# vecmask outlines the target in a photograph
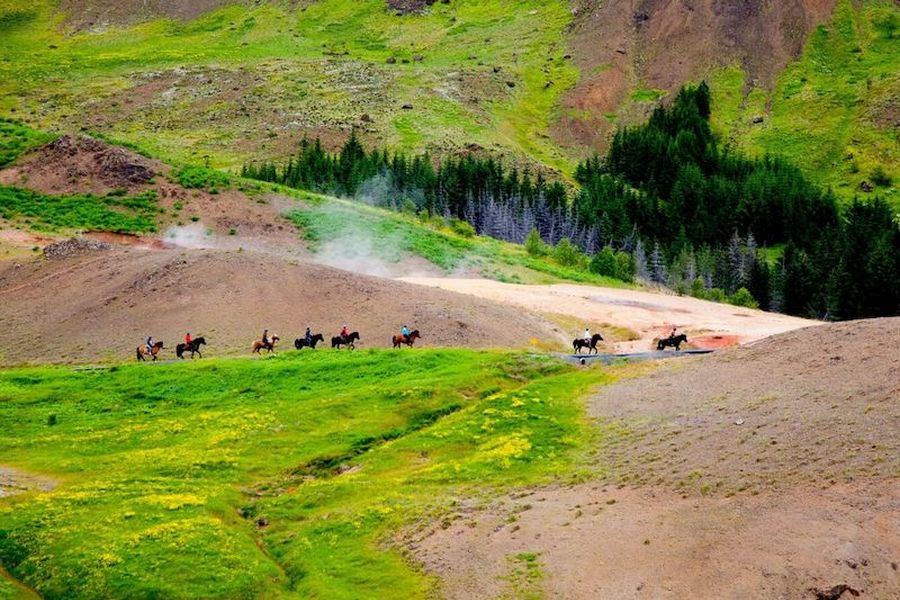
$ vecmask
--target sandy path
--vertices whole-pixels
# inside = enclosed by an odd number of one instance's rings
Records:
[[[818,324],[814,321],[774,313],[770,313],[673,295],[635,290],[571,284],[539,285],[517,285],[481,279],[443,278],[423,278],[413,277],[403,281],[474,296],[520,307],[535,313],[557,313],[596,323],[610,323],[636,331],[640,339],[632,342],[622,342],[617,345],[617,351],[642,351],[650,348],[653,339],[668,333],[673,326],[687,333],[696,347],[716,347],[722,345],[717,337],[743,344],[781,333]],[[563,334],[569,339],[580,332],[568,331]]]

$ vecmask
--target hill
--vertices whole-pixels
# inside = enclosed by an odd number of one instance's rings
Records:
[[[333,147],[355,126],[372,142],[394,148],[454,152],[476,145],[539,169],[550,168],[569,176],[578,157],[605,146],[613,127],[643,120],[652,107],[688,82],[708,78],[716,98],[719,131],[751,152],[785,154],[818,180],[848,198],[880,168],[896,181],[899,176],[896,139],[898,83],[896,51],[898,7],[888,0],[792,0],[775,4],[755,0],[728,8],[712,2],[508,2],[390,3],[383,0],[237,4],[207,1],[109,3],[92,0],[68,0],[57,5],[43,0],[25,9],[0,3],[1,50],[8,76],[1,85],[0,115],[18,116],[41,128],[69,131],[96,130],[137,144],[165,159],[236,168],[249,159],[284,158],[304,135],[320,136]]]
[[[798,330],[687,363],[679,361],[659,369],[642,370],[603,388],[590,401],[588,411],[604,435],[595,449],[586,483],[533,489],[495,501],[489,507],[464,510],[457,522],[445,528],[436,524],[408,537],[409,548],[444,582],[443,592],[449,598],[472,598],[520,592],[572,598],[621,597],[695,597],[816,598],[841,585],[873,598],[890,598],[900,592],[897,571],[900,457],[896,427],[900,414],[896,353],[889,349],[900,340],[900,319],[880,319]]]

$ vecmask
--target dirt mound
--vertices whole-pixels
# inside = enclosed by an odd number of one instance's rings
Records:
[[[430,571],[441,577],[448,598],[496,597],[527,589],[560,598],[811,598],[845,585],[871,598],[900,597],[897,563],[900,552],[900,402],[900,353],[900,318],[834,324],[792,332],[699,359],[643,367],[605,388],[590,402],[590,412],[603,432],[593,457],[598,480],[573,487],[541,489],[511,496],[484,509],[463,510],[422,534],[411,534],[405,543]],[[537,569],[541,578],[528,578]]]
[[[81,254],[111,249],[113,247],[108,243],[101,241],[82,238],[74,238],[53,243],[43,247],[43,254],[49,260],[67,258]]]
[[[734,492],[803,483],[827,486],[865,476],[878,479],[900,475],[900,441],[896,428],[900,420],[900,355],[894,349],[900,345],[900,318],[831,324],[772,337],[747,347],[733,349],[685,363],[674,364],[644,377],[607,386],[591,405],[591,414],[599,420],[621,422],[631,433],[602,450],[597,456],[623,481],[660,484],[678,491]]]
[[[164,165],[118,146],[114,146],[99,140],[87,137],[65,135],[34,151],[10,168],[0,172],[0,184],[24,186],[49,194],[71,193],[76,192],[102,194],[115,190],[135,191],[151,183],[154,177],[165,170]]]
[[[709,0],[611,0],[604,2],[580,2],[575,8],[576,20],[569,40],[573,60],[585,76],[563,101],[562,118],[554,128],[554,135],[562,144],[586,144],[602,148],[615,125],[604,116],[619,111],[617,122],[642,119],[654,103],[638,103],[620,112],[635,89],[675,91],[685,83],[703,78],[714,68],[739,64],[747,71],[750,82],[769,87],[788,63],[799,56],[810,32],[832,14],[836,0],[807,0],[720,2]]]
[[[283,349],[287,350],[308,325],[328,339],[345,323],[362,334],[361,348],[390,347],[390,338],[405,323],[422,330],[422,346],[525,347],[533,337],[551,337],[549,324],[513,308],[452,293],[284,259],[270,253],[246,251],[119,248],[52,261],[0,262],[0,365],[28,362],[77,362],[131,359],[136,346],[150,334],[166,343],[164,358],[174,358],[173,348],[186,332],[207,337],[209,356],[248,355],[250,343],[266,328],[281,335]]]

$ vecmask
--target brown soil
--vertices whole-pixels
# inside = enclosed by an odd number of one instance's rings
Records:
[[[83,193],[104,194],[116,189],[133,190],[141,189],[149,184],[155,176],[169,170],[163,163],[148,159],[133,152],[92,138],[65,135],[34,151],[11,167],[0,172],[0,184],[24,186],[48,194]]]
[[[659,292],[568,284],[542,285],[517,285],[482,279],[407,277],[405,281],[448,290],[508,304],[535,314],[552,314],[572,317],[576,321],[570,329],[557,328],[555,339],[569,348],[573,337],[581,335],[585,325],[607,323],[610,327],[597,330],[604,338],[615,342],[606,346],[611,352],[637,352],[655,350],[657,338],[670,334],[673,327],[688,335],[690,348],[717,349],[730,345],[750,342],[791,330],[815,325],[819,322],[784,315],[742,308]],[[629,333],[623,341],[614,341],[622,337],[616,333],[615,328],[626,328]]]
[[[583,76],[579,83],[564,99],[562,117],[553,130],[554,138],[566,145],[583,144],[602,148],[614,126],[604,118],[604,114],[618,111],[627,104],[629,91],[639,88],[675,91],[687,82],[703,79],[712,69],[737,63],[743,67],[754,84],[770,87],[787,63],[799,56],[810,32],[832,14],[836,0],[807,0],[720,2],[709,0],[611,0],[603,2],[578,2],[575,8],[576,20],[570,39],[570,51]],[[652,105],[642,107],[632,105],[618,115],[618,122],[640,119]]]
[[[123,244],[153,247],[178,245],[187,247],[263,249],[285,255],[301,256],[306,253],[297,243],[296,229],[281,215],[294,205],[294,201],[274,194],[251,197],[235,189],[226,189],[214,194],[206,190],[186,189],[173,180],[171,167],[159,161],[148,159],[132,151],[88,137],[66,135],[24,156],[12,166],[0,172],[0,184],[24,187],[50,195],[85,194],[104,195],[117,190],[124,190],[131,195],[154,190],[165,213],[160,217],[163,240],[89,232],[86,237]],[[48,237],[35,245],[41,246],[54,240]],[[31,241],[19,236],[18,241],[25,245]]]
[[[122,247],[56,260],[34,260],[27,262],[0,262],[0,364],[31,362],[76,362],[132,359],[135,347],[149,334],[166,343],[164,358],[174,358],[173,349],[186,332],[207,337],[209,356],[244,355],[265,328],[281,336],[283,349],[288,349],[308,324],[329,339],[345,323],[362,334],[361,348],[386,346],[403,323],[422,330],[421,346],[522,347],[533,337],[545,338],[551,335],[549,324],[513,308],[453,293],[312,265],[262,252],[217,250],[150,250]]]
[[[410,540],[408,547],[427,570],[441,577],[441,592],[449,599],[540,597],[566,599],[754,599],[758,600],[817,599],[814,591],[845,584],[862,593],[862,598],[885,600],[900,596],[900,578],[894,566],[900,554],[900,495],[895,487],[854,484],[823,490],[796,487],[784,493],[729,498],[717,497],[682,499],[675,494],[653,490],[618,489],[593,484],[545,490],[499,502],[485,511],[464,513],[446,529],[436,528],[427,538]],[[539,578],[528,580],[521,557],[534,554]]]
[[[534,584],[550,598],[816,598],[815,591],[845,584],[871,598],[894,598],[900,596],[900,435],[900,354],[900,319],[879,319],[799,330],[702,358],[643,367],[604,389],[590,402],[590,413],[603,433],[591,460],[599,473],[597,481],[570,487],[533,490],[498,502],[486,510],[464,511],[447,529],[437,526],[407,542],[428,570],[441,576],[448,598],[492,597]],[[544,578],[537,583],[521,580],[518,553],[536,553]]]
[[[152,18],[165,17],[182,20],[191,20],[211,10],[225,5],[237,3],[241,0],[65,0],[60,0],[58,9],[66,15],[66,26],[76,30],[81,30],[112,25],[135,23]]]
[[[55,488],[57,484],[50,478],[23,472],[13,468],[0,465],[0,498],[17,494],[34,491],[49,491]]]

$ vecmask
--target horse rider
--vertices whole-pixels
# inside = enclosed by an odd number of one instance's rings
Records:
[[[191,333],[187,332],[184,339],[186,347],[190,347],[191,345],[192,340]]]
[[[676,326],[673,326],[673,328],[668,338],[670,340],[674,340],[676,336],[677,328]]]
[[[261,340],[264,347],[268,347],[269,345],[268,334],[268,330],[264,329]]]
[[[344,323],[342,330],[341,329],[340,335],[344,340],[348,340],[350,335],[350,332],[347,325],[345,324]]]
[[[148,354],[152,354],[153,343],[153,339],[151,334],[149,337],[148,335],[146,342],[147,352]]]
[[[404,324],[401,329],[401,334],[403,337],[405,342],[409,344],[410,338],[410,331],[407,325],[405,324]]]
[[[312,347],[312,335],[310,326],[307,326],[305,333],[305,339],[307,346]]]
[[[584,331],[583,338],[585,342],[589,344],[591,340],[591,335],[590,331],[588,327],[586,327]]]

